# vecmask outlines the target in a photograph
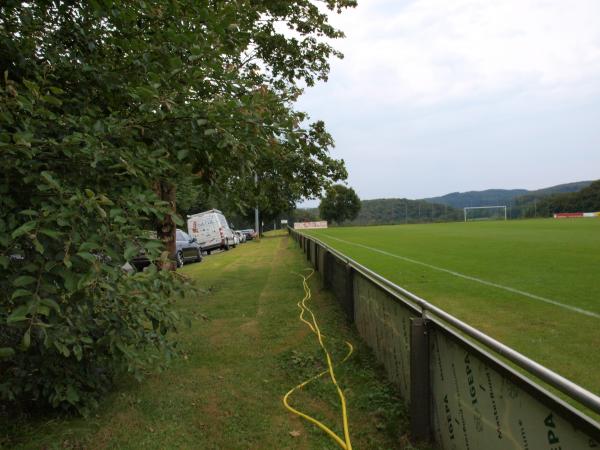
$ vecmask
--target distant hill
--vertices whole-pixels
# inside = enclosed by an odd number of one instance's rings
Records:
[[[516,189],[492,189],[481,191],[457,192],[438,197],[415,200],[396,198],[365,200],[361,201],[362,206],[357,219],[344,225],[368,225],[434,222],[462,220],[463,216],[462,208],[466,206],[485,206],[508,205],[508,218],[545,217],[554,212],[561,212],[575,210],[600,210],[600,206],[598,196],[600,181],[579,181],[536,190]],[[304,221],[317,220],[319,213],[318,208],[295,209],[294,216],[289,218],[294,221]]]
[[[426,198],[422,200],[432,203],[444,204],[461,209],[468,206],[486,206],[507,205],[519,197],[526,196],[531,196],[531,199],[536,198],[541,198],[552,194],[577,192],[590,185],[593,181],[578,181],[580,182],[567,183],[537,190],[515,189],[492,189],[480,191],[456,192],[437,197]]]
[[[600,180],[597,180],[584,188],[576,192],[557,193],[547,196],[540,200],[536,207],[538,213],[544,213],[548,215],[561,212],[595,212],[600,211]]]

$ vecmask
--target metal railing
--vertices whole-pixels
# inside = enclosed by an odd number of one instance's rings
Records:
[[[409,407],[411,416],[411,434],[416,439],[432,439],[440,448],[471,449],[571,449],[600,448],[600,424],[547,390],[526,374],[533,376],[565,394],[568,398],[600,415],[600,397],[592,393],[458,319],[425,300],[379,275],[314,237],[299,233],[289,227],[289,233],[301,246],[309,261],[321,276],[324,286],[332,291],[361,335],[384,366],[388,376],[398,387],[401,395]],[[510,366],[507,360],[527,374]]]

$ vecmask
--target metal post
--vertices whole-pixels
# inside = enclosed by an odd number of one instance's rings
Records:
[[[329,286],[328,278],[330,274],[330,266],[329,266],[331,255],[329,251],[327,251],[327,249],[323,247],[322,266],[321,272],[322,278],[322,288],[328,288]]]
[[[255,231],[257,235],[257,238],[260,239],[259,219],[259,215],[258,202],[255,207]],[[258,177],[256,171],[254,175],[255,186],[259,185],[258,184]]]
[[[429,441],[431,437],[431,402],[429,368],[429,343],[427,325],[427,320],[422,318],[411,318],[410,361],[410,425],[411,435],[414,441]]]
[[[354,322],[354,304],[355,300],[354,295],[354,285],[353,281],[354,277],[354,269],[348,264],[346,264],[345,271],[346,286],[345,300],[344,305],[346,310],[347,318],[351,324]]]

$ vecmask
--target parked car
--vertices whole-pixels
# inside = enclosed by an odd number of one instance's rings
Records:
[[[246,242],[246,238],[245,234],[241,231],[239,230],[235,230],[234,233],[237,234],[240,243],[244,243]]]
[[[229,248],[237,246],[234,235],[225,217],[221,211],[214,209],[200,213],[194,214],[188,217],[188,231],[190,235],[195,238],[204,251],[210,254],[212,250],[218,249],[229,250]]]
[[[251,240],[255,238],[256,236],[256,232],[252,229],[244,229],[246,230],[241,230],[244,234],[246,238],[246,240]]]
[[[202,248],[198,243],[196,238],[190,236],[182,230],[178,229],[176,231],[176,257],[177,267],[182,267],[187,261],[202,262]]]
[[[177,267],[182,267],[187,262],[202,262],[202,249],[195,239],[191,237],[182,230],[178,229],[176,231],[176,249],[175,260]],[[132,259],[129,263],[132,266],[139,272],[152,263],[143,251]]]

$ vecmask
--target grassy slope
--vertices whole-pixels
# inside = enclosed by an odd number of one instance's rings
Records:
[[[12,431],[0,433],[0,446],[24,448],[193,448],[216,449],[249,448],[338,448],[320,431],[285,410],[281,402],[282,395],[295,385],[325,367],[316,339],[299,320],[296,303],[303,295],[301,280],[296,274],[308,266],[290,240],[280,236],[246,244],[231,252],[212,255],[202,263],[186,266],[182,272],[195,278],[205,294],[180,300],[181,313],[191,318],[193,327],[181,331],[180,340],[183,357],[162,373],[151,375],[141,384],[123,380],[119,389],[104,401],[100,411],[91,419],[58,419],[11,424]],[[313,302],[324,333],[353,341],[357,348],[356,356],[337,369],[338,380],[345,389],[349,406],[351,436],[356,448],[397,448],[405,418],[391,387],[381,380],[383,376],[370,354],[347,325],[338,306],[328,294],[319,290],[317,280],[312,280]],[[341,434],[337,397],[330,382],[321,381],[293,397],[292,404],[323,419]],[[345,349],[343,341],[332,338],[329,343],[335,357],[340,358]],[[290,431],[300,431],[299,437],[291,437]]]
[[[478,222],[358,228],[338,228],[313,232],[321,239],[377,272],[516,349],[595,392],[600,394],[600,379],[597,375],[600,359],[600,319],[586,316],[502,290],[477,283],[328,238],[334,236],[496,283],[501,284],[600,314],[600,220],[570,220],[560,221],[549,219],[508,222]]]

